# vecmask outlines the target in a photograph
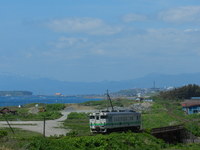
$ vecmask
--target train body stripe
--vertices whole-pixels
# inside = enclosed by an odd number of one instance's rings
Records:
[[[135,122],[121,122],[107,123],[91,123],[90,126],[107,126],[120,125],[128,125],[137,124],[138,125],[139,124],[140,126],[141,121],[137,121]]]

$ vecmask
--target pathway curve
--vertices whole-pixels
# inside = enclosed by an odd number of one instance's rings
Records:
[[[62,128],[63,126],[63,121],[68,118],[67,117],[68,115],[71,111],[69,111],[65,110],[61,112],[63,116],[61,118],[53,120],[47,120],[45,126],[45,135],[47,136],[62,135],[66,135],[70,130],[71,129],[66,129]],[[44,122],[42,121],[9,121],[9,122],[13,128],[20,128],[20,129],[32,131],[37,132],[43,134],[43,130]],[[8,125],[6,121],[0,121],[0,127],[8,127]],[[76,112],[91,112],[91,109],[90,111],[84,110],[80,110],[78,111],[73,111]]]

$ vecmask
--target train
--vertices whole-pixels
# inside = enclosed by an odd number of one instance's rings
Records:
[[[103,111],[91,113],[89,116],[90,131],[93,133],[107,133],[115,131],[123,131],[128,130],[135,131],[139,131],[141,127],[141,113],[133,111],[133,110],[113,110],[109,111]]]
[[[109,111],[108,107],[106,111],[102,111],[91,113],[89,116],[90,131],[93,133],[107,133],[115,131],[122,131],[126,130],[139,131],[141,127],[141,113],[126,109],[127,110],[114,110],[113,104],[107,89],[107,100],[109,100],[110,104],[112,109]]]

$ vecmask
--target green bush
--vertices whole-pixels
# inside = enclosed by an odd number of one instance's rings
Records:
[[[70,136],[74,137],[79,135],[78,131],[72,130],[70,132],[65,135]]]
[[[64,121],[64,125],[66,128],[70,128],[73,131],[77,133],[78,133],[79,137],[81,135],[90,135],[89,121],[88,114],[84,113],[70,113],[68,117],[69,118]]]
[[[185,124],[186,129],[188,129],[191,133],[192,131],[192,135],[193,134],[196,136],[200,136],[200,122],[198,121],[195,122],[195,121],[191,122]]]
[[[200,95],[200,86],[194,84],[190,84],[179,88],[176,88],[172,90],[168,91],[160,92],[159,97],[160,97],[164,99],[190,99],[192,97],[199,97]]]
[[[65,107],[65,105],[63,104],[47,104],[46,107],[46,111],[59,111],[64,109]]]
[[[0,138],[2,138],[8,135],[7,131],[1,130],[0,131]]]
[[[46,119],[51,120],[56,119],[62,116],[62,114],[61,113],[56,111],[51,111],[53,112],[42,112],[37,115],[37,118],[41,119],[45,117]]]
[[[147,134],[142,133],[138,134],[129,132],[131,133],[114,133],[107,135],[86,136],[78,137],[69,136],[63,137],[59,139],[51,138],[35,138],[27,147],[27,149],[32,150],[40,149],[43,150],[85,150],[83,149],[92,150],[112,150],[110,149],[119,150],[134,150],[132,149],[141,150],[158,150],[164,148],[168,147],[167,146],[164,142],[154,137]]]
[[[88,117],[88,113],[82,113],[72,112],[68,115],[68,119],[87,119]]]

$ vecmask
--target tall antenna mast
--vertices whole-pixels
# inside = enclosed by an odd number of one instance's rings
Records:
[[[112,111],[114,111],[114,110],[110,96],[108,90],[107,91],[107,95],[106,93],[107,97],[107,100],[111,101],[110,102],[111,108],[112,106]]]
[[[156,84],[154,80],[153,85],[154,90],[156,88]]]

